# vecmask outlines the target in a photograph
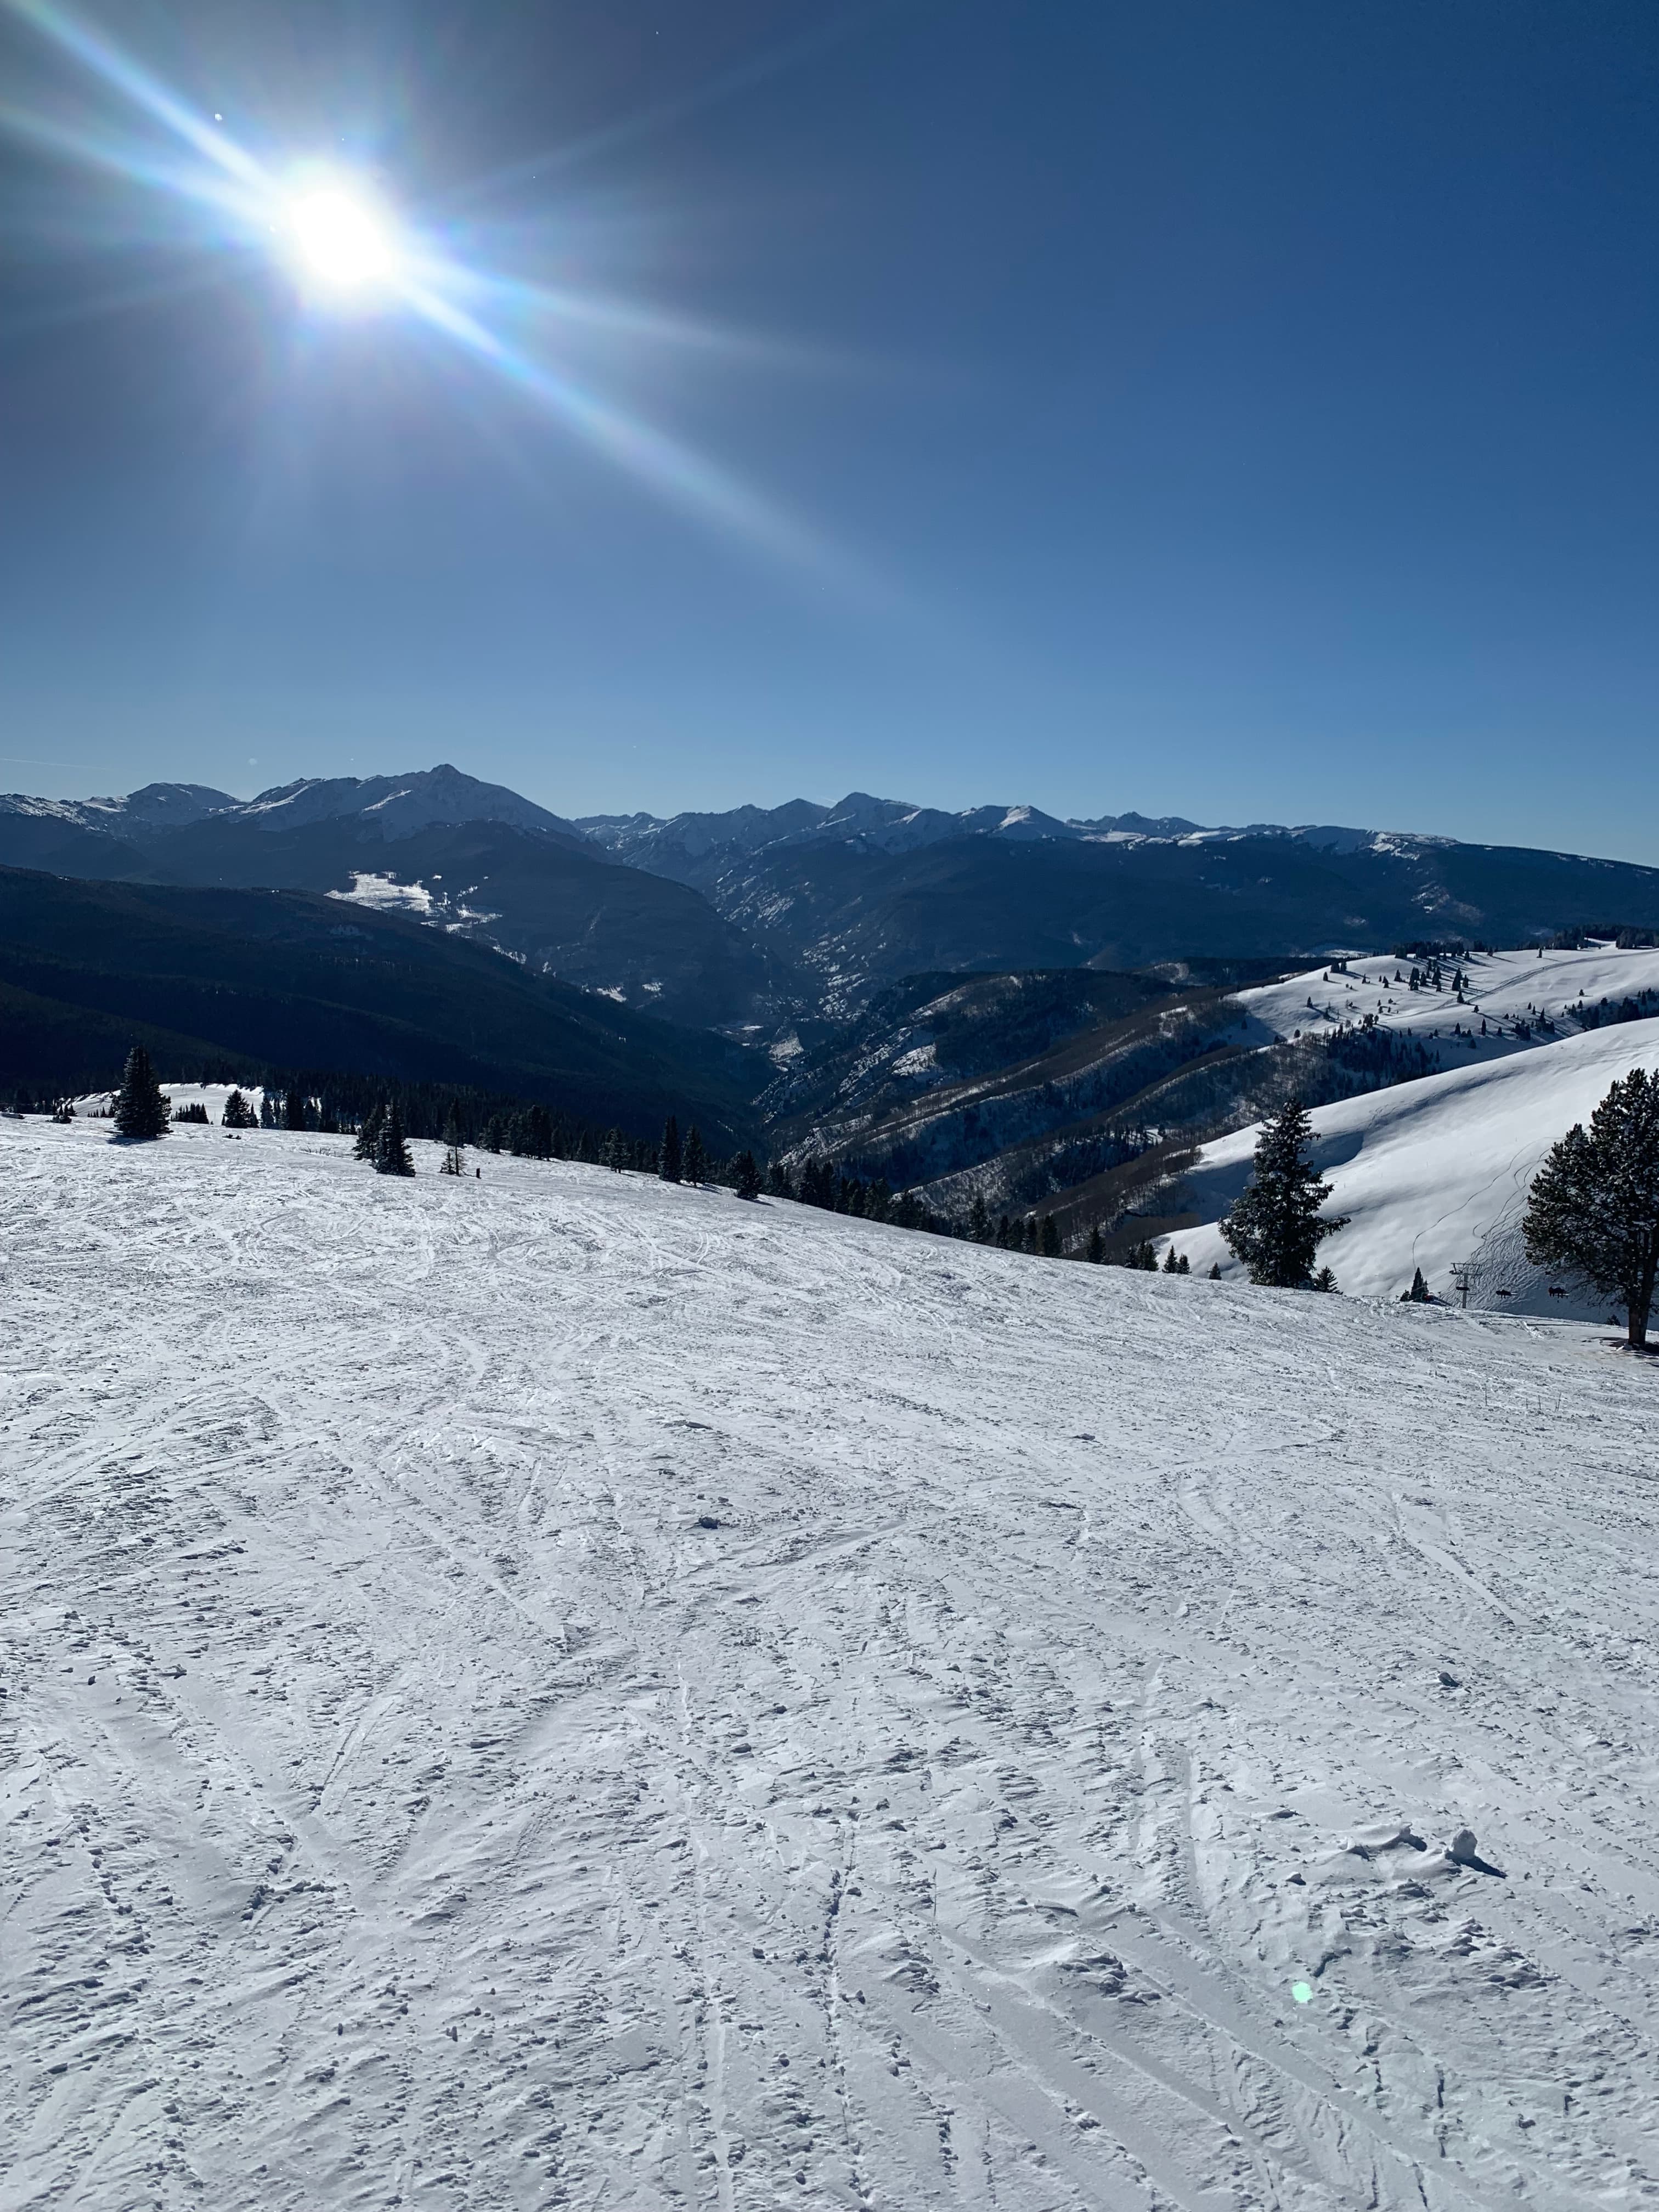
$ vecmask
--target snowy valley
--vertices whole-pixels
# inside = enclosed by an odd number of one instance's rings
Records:
[[[336,1137],[179,1126],[159,1145],[110,1144],[106,1124],[0,1121],[0,1258],[9,1316],[0,1403],[7,2030],[0,2075],[0,2198],[20,2208],[677,2207],[1085,2208],[1626,2206],[1659,2192],[1659,1771],[1655,1374],[1589,1326],[1042,1262],[778,1203],[573,1164],[483,1158],[482,1179],[378,1178]],[[1517,1082],[1582,1047],[1656,1048],[1629,1025],[1348,1103],[1382,1112],[1450,1084]]]

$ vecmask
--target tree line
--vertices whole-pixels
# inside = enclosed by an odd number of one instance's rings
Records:
[[[1585,1128],[1577,1124],[1551,1148],[1531,1187],[1522,1228],[1533,1263],[1564,1271],[1626,1308],[1629,1344],[1645,1350],[1659,1266],[1659,1078],[1640,1068],[1613,1082]],[[903,1228],[929,1230],[1041,1257],[1065,1256],[1054,1215],[992,1222],[981,1193],[975,1192],[966,1226],[931,1216],[917,1194],[847,1175],[825,1158],[809,1159],[795,1175],[780,1160],[762,1170],[748,1148],[716,1166],[694,1124],[682,1138],[677,1116],[668,1116],[659,1143],[649,1146],[613,1127],[599,1144],[597,1160],[617,1172],[653,1172],[665,1183],[723,1183],[752,1200],[765,1188],[774,1196]],[[1252,1177],[1218,1227],[1254,1285],[1334,1291],[1331,1269],[1314,1267],[1320,1245],[1347,1223],[1322,1211],[1331,1188],[1306,1157],[1314,1133],[1306,1106],[1296,1098],[1265,1124],[1254,1151]],[[404,1101],[398,1088],[383,1089],[357,1122],[354,1155],[384,1175],[415,1175]],[[116,1135],[131,1142],[165,1135],[173,1113],[142,1045],[130,1052],[112,1114]],[[483,1119],[483,1148],[542,1158],[584,1156],[555,1150],[558,1127],[546,1108],[532,1105],[507,1121],[496,1113]],[[463,1174],[463,1153],[473,1143],[459,1097],[451,1097],[439,1133],[444,1175]],[[321,1104],[295,1087],[283,1095],[283,1127],[322,1127]],[[228,1097],[222,1121],[231,1129],[257,1127],[261,1118],[239,1088]],[[1131,1247],[1123,1265],[1148,1270],[1158,1264],[1150,1240]],[[1105,1256],[1098,1223],[1082,1256],[1097,1264]],[[1188,1263],[1170,1245],[1164,1272],[1185,1274]],[[1429,1295],[1419,1269],[1407,1298],[1425,1302]]]

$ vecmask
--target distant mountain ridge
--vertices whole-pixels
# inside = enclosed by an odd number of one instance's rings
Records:
[[[445,763],[428,770],[368,778],[302,778],[244,800],[210,787],[183,783],[155,782],[125,796],[60,801],[15,794],[0,795],[0,814],[128,840],[170,832],[213,818],[223,823],[241,823],[273,833],[325,820],[356,821],[389,841],[436,825],[454,826],[485,820],[575,839],[574,825],[506,787],[482,782]]]
[[[1206,826],[1181,817],[1149,817],[1139,813],[1060,819],[1027,805],[984,805],[952,812],[854,791],[830,806],[798,799],[770,809],[747,805],[721,812],[685,812],[666,818],[647,814],[577,817],[570,826],[620,859],[694,883],[728,857],[790,847],[838,845],[871,851],[902,853],[962,838],[994,838],[1006,842],[1068,841],[1133,842],[1234,840],[1261,836],[1292,839],[1328,849],[1352,850],[1389,833],[1334,825]]]
[[[696,1027],[732,1027],[769,1016],[780,987],[763,957],[695,890],[668,878],[618,864],[559,817],[512,792],[443,765],[400,776],[299,780],[244,800],[202,785],[152,784],[125,798],[72,800],[0,797],[0,863],[79,878],[227,888],[275,888],[328,893],[380,910],[401,910],[447,933],[494,947],[540,973]]]
[[[830,805],[805,799],[718,811],[567,817],[443,763],[402,775],[299,780],[244,800],[203,785],[153,784],[119,799],[0,799],[0,864],[127,882],[319,891],[404,913],[637,1009],[762,1042],[800,1021],[843,1020],[894,983],[920,974],[1132,969],[1205,959],[1304,964],[1335,952],[1430,939],[1521,945],[1571,927],[1659,927],[1659,870],[1558,853],[1473,844],[1424,834],[1329,824],[1214,826],[1132,812],[1064,821],[1027,805],[986,805],[952,812],[854,791]]]

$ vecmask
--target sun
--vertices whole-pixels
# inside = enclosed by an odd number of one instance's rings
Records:
[[[395,281],[401,257],[394,221],[368,189],[346,180],[304,185],[285,200],[280,228],[297,272],[308,289],[339,302],[364,301],[386,292]]]

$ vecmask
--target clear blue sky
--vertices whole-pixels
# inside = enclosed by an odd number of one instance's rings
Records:
[[[833,797],[854,786],[944,805],[1024,799],[1056,811],[1358,822],[1659,860],[1659,487],[1654,406],[1659,332],[1659,13],[1650,0],[1051,0],[815,7],[768,0],[604,0],[489,7],[170,0],[104,13],[152,76],[269,163],[323,150],[365,170],[453,262],[575,295],[589,320],[489,295],[487,319],[517,350],[746,487],[734,502],[598,449],[560,410],[406,311],[333,314],[300,297],[286,268],[133,166],[201,167],[185,143],[0,0],[0,80],[8,107],[128,166],[92,167],[26,137],[0,137],[0,787],[71,793],[178,776],[246,792],[292,776],[455,763],[568,812]]]

